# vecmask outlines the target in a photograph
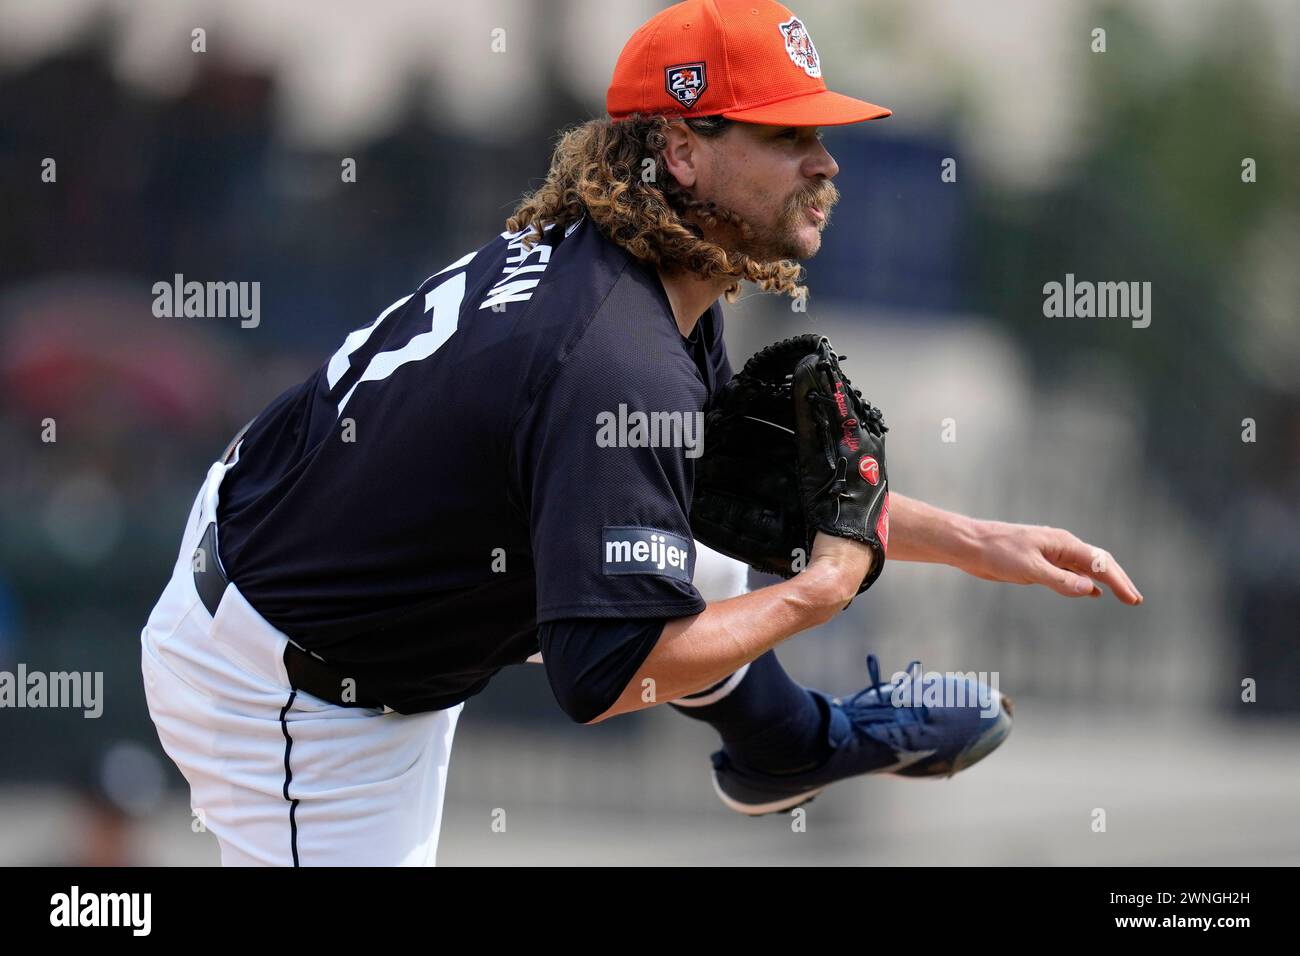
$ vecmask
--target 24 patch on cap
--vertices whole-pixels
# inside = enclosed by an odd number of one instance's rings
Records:
[[[692,109],[707,86],[706,68],[703,61],[667,67],[665,71],[665,83],[667,92],[688,109]]]

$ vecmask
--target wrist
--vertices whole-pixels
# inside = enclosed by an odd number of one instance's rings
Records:
[[[951,530],[951,549],[948,563],[957,569],[969,572],[979,565],[987,542],[993,530],[994,522],[961,515],[954,515]]]
[[[841,555],[825,554],[815,556],[804,570],[792,580],[799,583],[811,610],[827,621],[849,604],[858,593],[864,579],[870,572],[874,559],[872,555],[863,548],[866,560],[864,565],[862,556],[854,555],[855,560],[843,560]]]

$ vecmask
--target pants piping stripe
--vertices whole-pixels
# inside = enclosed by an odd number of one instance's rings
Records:
[[[290,759],[292,742],[287,723],[286,716],[296,697],[296,689],[290,695],[280,714],[280,721],[283,734],[286,742],[284,756],[285,779],[283,789],[283,793],[285,800],[290,802],[289,816],[292,858],[294,867],[300,867],[297,843],[296,809],[299,801],[289,796],[289,788],[292,778]]]

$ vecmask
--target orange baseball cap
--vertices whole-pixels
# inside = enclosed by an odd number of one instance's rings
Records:
[[[822,63],[805,24],[786,7],[771,0],[685,0],[660,12],[636,31],[621,51],[606,98],[607,113],[616,121],[634,114],[692,116],[720,115],[736,121],[784,126],[829,126],[850,124],[892,115],[887,108],[828,90],[822,75]]]

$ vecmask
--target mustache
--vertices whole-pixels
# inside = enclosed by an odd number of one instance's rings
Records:
[[[831,208],[839,199],[839,192],[833,183],[827,182],[812,190],[797,194],[792,200],[789,206],[790,212],[797,212],[810,205],[817,206],[828,219]]]

